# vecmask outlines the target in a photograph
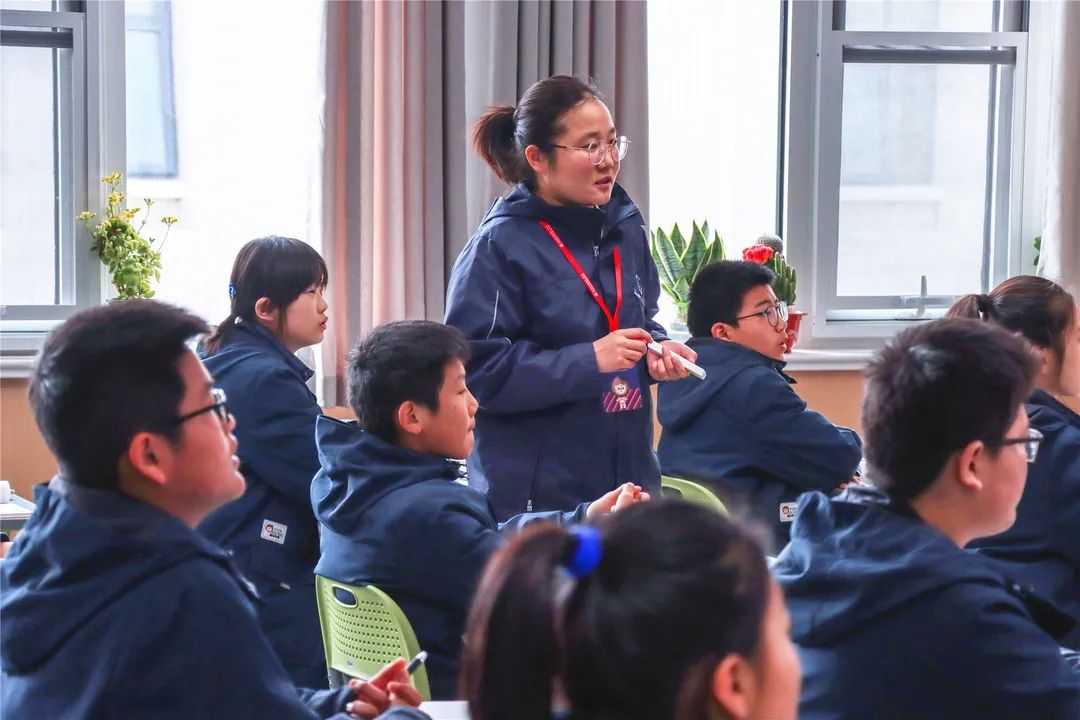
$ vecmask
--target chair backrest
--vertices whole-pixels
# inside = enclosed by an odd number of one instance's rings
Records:
[[[716,494],[703,485],[687,480],[664,475],[662,479],[662,491],[665,496],[679,497],[687,501],[705,506],[725,516],[729,515],[727,508]]]
[[[360,587],[334,581],[321,576],[316,576],[317,601],[327,667],[348,676],[369,679],[387,664],[400,657],[409,660],[419,652],[419,644],[408,620],[397,604],[384,592],[372,585]],[[431,699],[426,668],[422,665],[412,674],[412,683],[426,701]]]

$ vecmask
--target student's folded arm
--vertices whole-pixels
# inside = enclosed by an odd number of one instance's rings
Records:
[[[942,614],[927,634],[934,638],[934,646],[941,649],[938,670],[947,674],[961,695],[970,698],[971,717],[1038,718],[1042,720],[1074,720],[1080,717],[1080,670],[1052,637],[1037,626],[1024,609],[1020,601],[1012,598],[988,601],[982,591],[960,590],[967,599],[942,610]]]
[[[1052,522],[1052,531],[1056,546],[1075,566],[1080,567],[1080,514],[1077,510],[1080,506],[1080,437],[1063,437],[1060,446],[1056,448],[1049,470],[1049,476],[1056,487],[1053,507],[1056,508]]]
[[[537,522],[548,522],[565,526],[581,523],[585,521],[590,502],[579,504],[573,511],[566,512],[558,511],[551,511],[524,513],[514,516],[499,524],[499,532],[514,532],[519,531],[531,524]]]
[[[315,425],[321,410],[308,393],[287,370],[283,369],[270,372],[260,372],[252,377],[246,407],[247,413],[244,419],[238,418],[236,431],[241,455],[259,479],[297,505],[310,508],[310,482],[320,466],[315,438]]]
[[[472,356],[468,365],[468,385],[485,411],[498,414],[510,414],[547,409],[563,403],[600,396],[601,383],[592,342],[572,344],[558,349],[548,349],[526,339],[529,300],[514,270],[495,243],[485,236],[470,242],[454,267],[447,294],[446,323],[460,329],[469,341]]]
[[[758,371],[748,386],[744,401],[737,406],[725,408],[726,412],[737,417],[741,412],[743,421],[750,426],[755,442],[755,462],[768,472],[794,486],[807,490],[830,491],[851,480],[862,457],[861,438],[851,430],[837,427],[820,414],[807,408],[806,404],[794,391],[783,377],[774,371]]]

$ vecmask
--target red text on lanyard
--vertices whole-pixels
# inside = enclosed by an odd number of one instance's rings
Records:
[[[606,303],[588,276],[550,224],[546,221],[540,219],[539,223],[552,239],[572,267],[576,272],[596,303],[603,312],[608,322],[609,332],[613,332],[619,329],[619,322],[618,318],[623,296],[622,285],[621,258],[619,248],[614,248],[614,264],[616,287],[616,305],[614,313],[611,312]]]

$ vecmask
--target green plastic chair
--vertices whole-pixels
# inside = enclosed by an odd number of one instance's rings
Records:
[[[339,675],[368,679],[374,676],[382,667],[400,657],[410,660],[420,651],[419,644],[409,621],[396,603],[383,591],[372,585],[360,587],[334,581],[321,576],[316,576],[316,592],[325,656],[332,686],[337,687],[344,683]],[[431,696],[426,667],[422,665],[412,674],[412,683],[426,702]]]
[[[679,478],[662,475],[662,493],[669,497],[677,497],[687,501],[707,507],[725,516],[730,515],[725,505],[716,494],[706,487],[698,483]]]

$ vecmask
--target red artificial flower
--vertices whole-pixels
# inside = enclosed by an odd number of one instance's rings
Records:
[[[774,254],[774,250],[768,246],[760,245],[755,245],[743,249],[742,254],[744,260],[755,262],[759,264],[766,264],[771,260]]]

